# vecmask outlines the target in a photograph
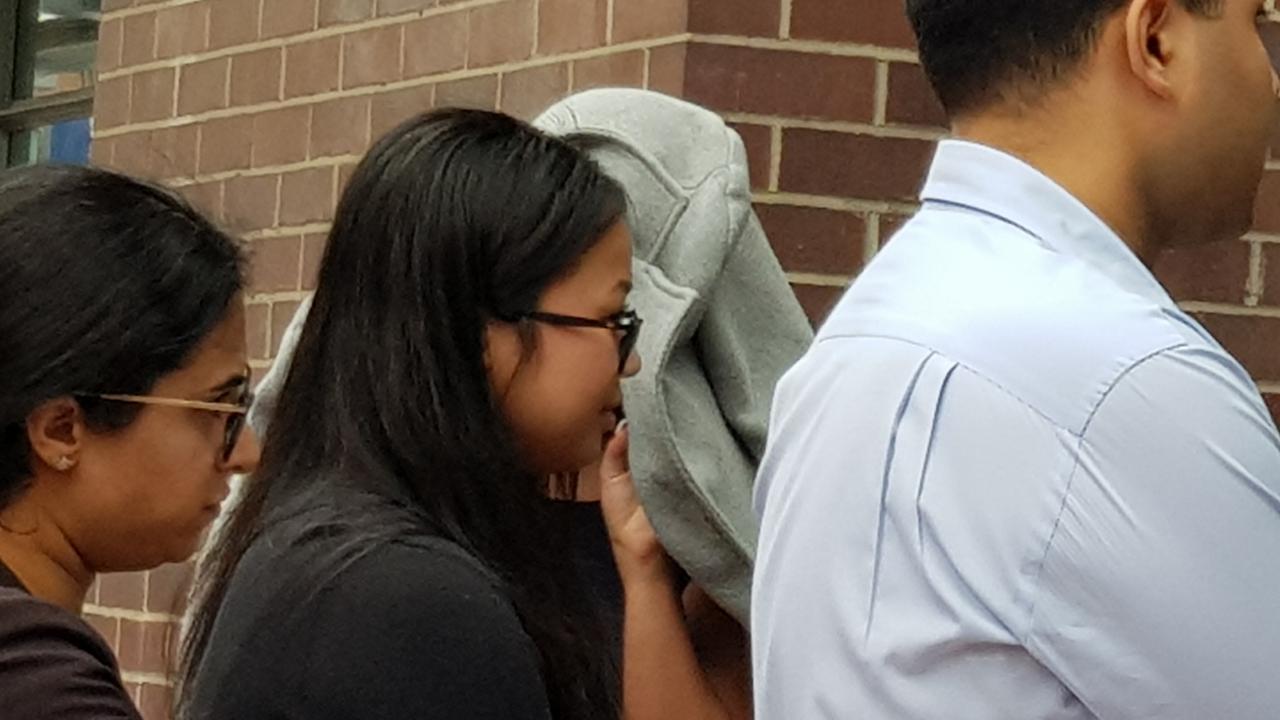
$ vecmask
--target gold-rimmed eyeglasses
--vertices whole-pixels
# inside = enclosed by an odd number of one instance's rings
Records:
[[[222,462],[227,462],[233,453],[244,428],[248,413],[254,399],[254,394],[246,388],[236,402],[212,402],[153,396],[122,394],[92,393],[76,393],[77,396],[117,402],[188,409],[227,415],[220,458]]]

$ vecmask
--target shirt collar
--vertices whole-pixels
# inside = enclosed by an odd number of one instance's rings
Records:
[[[1168,293],[1120,237],[1080,201],[1055,182],[1028,164],[1004,152],[976,143],[957,140],[945,140],[940,142],[921,196],[922,201],[953,205],[991,216],[1017,227],[1038,240],[1048,249],[1080,260],[1095,268],[1123,288],[1167,308],[1177,308]]]

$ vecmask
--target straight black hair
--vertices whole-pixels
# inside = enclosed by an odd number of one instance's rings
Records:
[[[578,149],[509,116],[485,111],[443,110],[411,120],[378,141],[356,169],[336,211],[314,298],[266,437],[262,461],[241,502],[234,508],[197,578],[197,602],[183,652],[182,686],[193,687],[219,611],[239,562],[256,538],[283,516],[305,512],[309,529],[348,537],[329,564],[342,565],[398,533],[419,531],[450,539],[479,559],[503,584],[541,656],[544,682],[557,720],[595,720],[618,716],[618,676],[598,613],[591,608],[560,531],[550,519],[546,480],[526,471],[492,390],[484,358],[486,324],[534,310],[545,288],[568,272],[627,209],[623,191]]]
[[[106,170],[69,166],[40,166],[0,172],[0,509],[19,497],[31,479],[31,452],[25,419],[43,402],[80,393],[146,394],[158,379],[182,367],[197,345],[227,316],[231,304],[244,287],[244,257],[236,243],[180,198],[165,190]],[[104,432],[124,427],[137,415],[137,406],[78,398],[90,427]]]

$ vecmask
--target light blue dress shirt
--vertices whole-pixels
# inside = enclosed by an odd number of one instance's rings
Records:
[[[776,393],[769,447],[757,484],[756,505],[762,523],[753,594],[753,657],[758,718],[765,720],[1046,720],[1050,719],[1275,720],[1280,717],[1280,438],[1256,388],[1242,367],[1178,307],[1117,235],[1065,190],[1020,160],[978,144],[942,142],[923,193],[924,207],[865,270],[833,312],[808,354],[785,377]]]

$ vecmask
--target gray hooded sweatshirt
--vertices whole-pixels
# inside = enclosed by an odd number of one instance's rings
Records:
[[[624,403],[631,423],[633,476],[649,517],[669,554],[707,593],[745,625],[748,615],[756,526],[751,504],[754,475],[764,448],[769,407],[776,381],[810,344],[813,334],[753,211],[745,149],[739,136],[712,112],[676,99],[640,89],[589,90],[556,104],[533,123],[555,136],[588,135],[605,140],[590,152],[603,170],[621,184],[629,199],[628,222],[634,238],[634,289],[630,302],[646,322],[637,347],[644,364],[641,373],[623,383]],[[260,385],[250,423],[264,435],[309,308],[309,300],[300,307],[284,335],[275,365]]]

